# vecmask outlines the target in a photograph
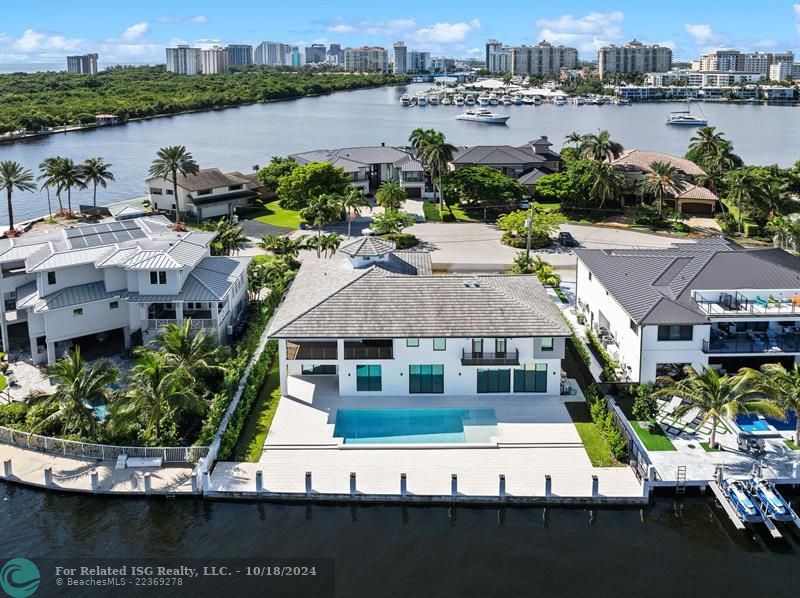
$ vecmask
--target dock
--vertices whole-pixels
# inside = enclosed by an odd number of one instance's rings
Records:
[[[736,528],[740,530],[745,530],[746,528],[744,524],[739,517],[731,505],[727,497],[719,484],[716,480],[708,481],[708,485],[718,500]]]

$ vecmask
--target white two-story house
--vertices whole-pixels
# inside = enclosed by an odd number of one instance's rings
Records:
[[[710,239],[694,243],[681,243],[670,249],[638,250],[577,250],[577,305],[610,354],[620,362],[632,382],[650,382],[663,375],[679,376],[687,364],[698,370],[707,366],[734,373],[741,367],[758,367],[766,363],[781,363],[791,368],[800,354],[800,258],[778,249],[745,249],[721,239]]]
[[[343,170],[350,178],[350,184],[362,190],[365,195],[374,194],[383,181],[398,181],[410,198],[428,197],[432,194],[426,192],[424,167],[409,150],[388,146],[382,144],[378,146],[369,146],[316,150],[291,155],[301,165],[316,162],[327,162]]]
[[[198,221],[209,218],[232,216],[236,207],[248,205],[260,196],[259,191],[262,186],[255,173],[246,175],[239,172],[222,173],[218,168],[208,168],[187,176],[177,174],[177,199],[174,195],[174,186],[171,178],[150,178],[146,180],[148,187],[148,198],[155,213],[172,213],[179,208],[183,218]]]
[[[247,303],[247,268],[251,258],[211,256],[209,246],[216,234],[205,232],[174,232],[167,218],[156,216],[65,228],[0,241],[0,289],[3,295],[0,328],[4,350],[30,357],[34,363],[51,362],[77,345],[88,357],[122,351],[134,341],[148,342],[168,324],[191,318],[192,328],[213,330],[223,343],[229,338]]]
[[[282,390],[286,394],[288,377],[326,376],[336,381],[340,396],[369,395],[429,395],[473,396],[483,393],[559,395],[565,342],[570,333],[559,312],[535,276],[432,276],[427,252],[395,251],[394,244],[368,236],[344,245],[332,259],[306,259],[270,326],[269,337],[278,339]]]

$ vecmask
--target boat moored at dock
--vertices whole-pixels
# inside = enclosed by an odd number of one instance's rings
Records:
[[[511,116],[494,113],[486,109],[478,109],[474,110],[469,110],[457,116],[455,119],[476,122],[481,122],[491,124],[505,124],[510,117]]]
[[[766,479],[760,478],[752,478],[749,482],[749,488],[751,493],[763,512],[772,520],[782,522],[792,522],[796,520],[796,515],[789,504],[777,490],[774,483]]]
[[[762,512],[756,504],[748,488],[748,483],[744,480],[732,478],[723,479],[722,485],[722,489],[725,496],[741,521],[748,523],[755,523],[762,522],[764,519]]]

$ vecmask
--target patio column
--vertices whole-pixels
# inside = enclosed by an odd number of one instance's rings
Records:
[[[178,301],[174,302],[176,314],[176,319],[179,326],[182,324],[184,318],[183,311],[183,302]]]
[[[47,363],[54,363],[56,360],[55,341],[47,341]]]
[[[278,349],[279,369],[281,393],[284,396],[288,395],[287,380],[286,348],[286,339],[278,339],[279,344]]]
[[[6,320],[5,305],[0,305],[0,310],[2,310],[2,321],[0,324],[0,328],[2,339],[3,350],[5,353],[9,353],[9,342],[7,326]]]

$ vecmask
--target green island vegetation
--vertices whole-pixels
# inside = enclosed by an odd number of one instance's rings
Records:
[[[229,74],[189,76],[166,72],[164,66],[138,66],[134,67],[111,67],[95,75],[72,74],[63,72],[48,72],[0,74],[0,95],[3,99],[0,115],[0,134],[23,129],[35,131],[45,127],[94,123],[96,114],[112,113],[124,119],[148,117],[197,110],[206,110],[348,90],[407,82],[407,78],[384,74],[350,74],[332,70],[294,69],[283,67],[241,67]]]

